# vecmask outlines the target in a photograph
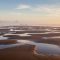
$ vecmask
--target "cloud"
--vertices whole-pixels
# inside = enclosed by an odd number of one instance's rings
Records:
[[[58,6],[53,6],[49,5],[51,6],[43,5],[45,6],[37,6],[33,8],[32,9],[33,13],[34,12],[42,13],[52,16],[54,15],[55,16],[60,16],[60,7]]]
[[[22,4],[18,5],[16,9],[28,9],[32,6],[29,5]]]
[[[24,13],[28,14],[26,13],[29,12],[31,13],[28,13],[29,14],[32,14],[30,15],[34,14],[38,13],[38,14],[46,16],[60,16],[60,5],[53,5],[55,4],[51,5],[34,5],[36,6],[24,4],[19,4],[21,5],[18,5],[16,9],[23,10],[25,11],[23,13],[26,14]],[[25,9],[26,9],[27,10],[25,10]],[[19,13],[18,12],[18,14],[19,14]]]

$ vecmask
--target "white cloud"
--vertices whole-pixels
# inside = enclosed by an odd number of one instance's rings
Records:
[[[28,5],[27,5],[22,4],[18,5],[16,9],[28,9],[32,6]]]
[[[34,7],[30,5],[22,4],[20,4],[16,9],[30,9],[31,12],[33,13],[33,12],[46,15],[51,16],[60,16],[60,6],[58,5],[38,5]],[[25,11],[27,10],[23,10]]]
[[[60,16],[60,7],[56,6],[48,6],[44,5],[46,6],[38,6],[34,8],[32,8],[32,11],[42,13],[52,16]]]

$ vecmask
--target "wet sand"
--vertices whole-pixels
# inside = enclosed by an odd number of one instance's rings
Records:
[[[33,51],[35,46],[31,45],[24,45],[15,47],[11,48],[8,48],[0,50],[0,60],[36,60],[36,57],[34,56]]]
[[[17,40],[0,40],[0,44],[16,44],[17,42]]]
[[[35,54],[34,52],[35,46],[34,45],[30,45],[26,44],[27,45],[23,45],[11,48],[1,49],[0,52],[0,60],[60,60],[60,59],[59,55],[58,57],[51,56],[45,55],[47,56],[39,55]]]
[[[48,38],[48,36],[43,36],[39,34],[35,34],[31,36],[21,36],[23,37],[16,35],[8,35],[3,37],[9,37],[9,39],[7,40],[10,40],[6,42],[9,42],[11,39],[11,41],[15,43],[14,40],[27,40],[34,41],[40,43],[44,43],[53,44],[60,45],[60,38],[56,38],[50,39],[51,38],[48,39],[43,39],[43,37],[47,37]],[[53,35],[52,37],[54,37]],[[51,35],[50,34],[50,36],[51,36]]]
[[[37,54],[35,50],[34,51],[35,47],[34,45],[29,45],[25,44],[27,45],[22,45],[14,47],[4,49],[0,49],[0,60],[60,60],[60,56],[53,56],[43,55]],[[6,37],[10,37],[10,39],[3,41],[4,40],[0,41],[1,45],[2,43],[7,44],[15,44],[16,42],[17,41],[13,39],[18,39],[16,40],[20,39],[18,40],[23,39],[27,39],[33,41],[39,42],[40,43],[44,43],[55,44],[60,45],[60,39],[41,39],[41,37],[47,37],[56,36],[60,36],[60,33],[56,34],[58,33],[53,33],[49,34],[29,34],[33,36],[26,37],[22,37],[17,35],[13,36],[11,35]],[[18,31],[14,34],[16,34],[27,33],[25,32],[30,33],[43,33],[47,31],[24,31],[20,32]]]

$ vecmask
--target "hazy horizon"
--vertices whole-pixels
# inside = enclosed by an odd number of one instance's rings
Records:
[[[0,25],[5,25],[14,24],[18,24],[16,25],[20,24],[25,25],[25,24],[30,25],[49,25],[54,26],[52,25],[60,26],[60,0],[0,0]]]

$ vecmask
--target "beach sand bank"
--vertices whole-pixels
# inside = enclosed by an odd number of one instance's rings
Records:
[[[26,44],[27,45],[22,45],[14,47],[4,49],[0,49],[0,60],[60,60],[60,57],[46,56],[48,55],[44,56],[36,55],[34,52],[35,45],[34,47],[34,45],[30,45]]]

